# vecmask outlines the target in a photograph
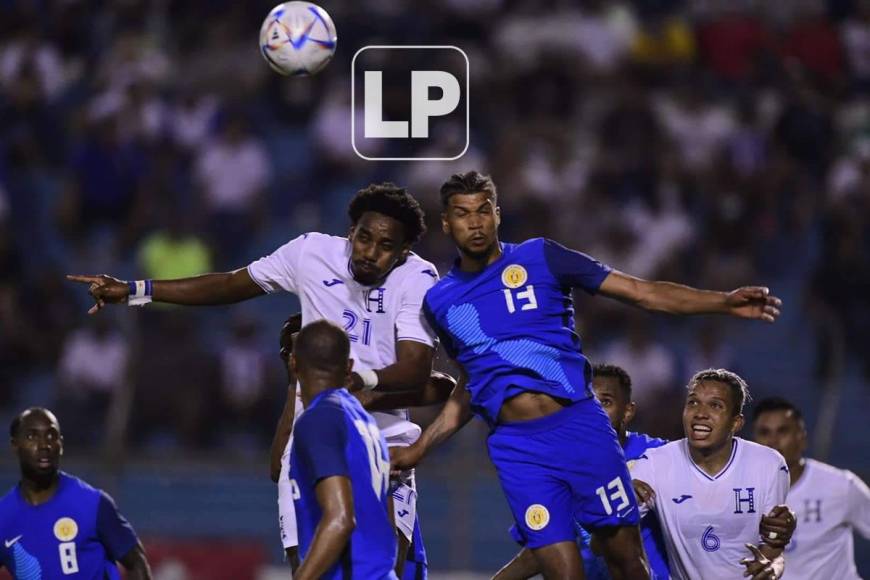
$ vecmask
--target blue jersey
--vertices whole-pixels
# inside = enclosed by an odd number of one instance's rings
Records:
[[[574,330],[574,313],[571,289],[577,287],[594,294],[611,270],[587,255],[566,248],[550,240],[538,238],[519,244],[501,244],[503,254],[481,272],[469,273],[455,267],[426,294],[423,310],[451,356],[464,366],[469,378],[467,387],[470,392],[473,411],[494,427],[503,401],[524,391],[543,392],[555,397],[576,401],[592,397],[590,364],[582,353],[580,338]]]
[[[323,513],[316,499],[315,487],[320,480],[333,476],[348,477],[351,482],[356,526],[351,535],[347,549],[343,551],[339,560],[322,578],[333,579],[395,579],[394,567],[397,548],[396,536],[390,519],[388,500],[389,472],[389,457],[386,444],[373,419],[345,388],[324,391],[312,400],[294,426],[294,435],[290,458],[290,475],[298,526],[300,558],[304,561]]]
[[[45,580],[71,577],[91,580],[121,579],[115,562],[130,552],[137,544],[138,540],[131,526],[118,511],[113,501],[107,494],[68,474],[61,472],[59,486],[53,497],[46,502],[36,506],[29,505],[21,495],[20,485],[16,486],[0,500],[0,563],[8,569],[16,580]]]

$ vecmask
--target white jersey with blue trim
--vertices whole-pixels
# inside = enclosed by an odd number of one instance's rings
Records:
[[[701,470],[691,459],[686,438],[675,441],[658,448],[648,450],[631,465],[631,478],[645,481],[657,494],[652,509],[656,512],[664,533],[672,578],[679,579],[729,580],[743,577],[744,567],[739,561],[752,555],[744,544],[749,543],[758,545],[760,519],[776,505],[785,503],[789,485],[789,473],[784,458],[773,449],[735,437],[729,461],[718,474],[712,476]]]
[[[785,549],[786,570],[783,578],[797,580],[809,580],[821,578],[844,580],[861,580],[855,564],[853,529],[870,540],[870,489],[859,477],[850,471],[837,468],[813,459],[806,459],[804,471],[789,491],[787,504],[797,515],[797,526],[791,542]]]
[[[435,266],[412,252],[402,264],[393,269],[380,285],[370,287],[360,284],[354,279],[350,269],[351,245],[347,238],[309,232],[292,240],[271,254],[253,262],[247,268],[252,279],[268,293],[286,291],[297,295],[301,304],[303,325],[323,318],[342,325],[350,337],[354,370],[376,370],[396,363],[396,343],[405,339],[435,347],[435,336],[422,313],[423,297],[439,278]],[[373,413],[380,429],[389,443],[411,444],[419,437],[420,427],[408,421],[407,410]],[[297,399],[297,409],[301,408],[301,401]]]

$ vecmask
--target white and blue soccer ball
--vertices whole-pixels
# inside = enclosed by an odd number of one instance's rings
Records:
[[[333,56],[337,45],[337,35],[335,26],[329,14],[318,5],[303,1],[290,1],[274,6],[262,24],[260,32],[260,49],[263,56],[273,70],[285,76],[305,76],[312,75],[323,69]]]

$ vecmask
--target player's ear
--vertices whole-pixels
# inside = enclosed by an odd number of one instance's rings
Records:
[[[496,206],[494,210],[495,216],[495,223],[497,227],[500,225],[501,217],[500,207]]]
[[[447,219],[447,214],[446,210],[441,213],[441,221],[442,231],[445,235],[450,233],[450,228]]]
[[[626,405],[626,406],[623,418],[625,425],[627,425],[634,419],[636,412],[636,404],[633,400]]]
[[[732,433],[735,434],[740,432],[744,426],[745,420],[744,416],[742,414],[738,414],[734,419],[734,421],[732,429]]]

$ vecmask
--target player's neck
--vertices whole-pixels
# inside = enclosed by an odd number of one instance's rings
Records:
[[[624,448],[626,444],[627,436],[627,431],[624,429],[617,431],[618,438],[620,446],[620,447]]]
[[[789,466],[790,486],[794,486],[798,481],[804,472],[806,467],[806,460],[802,457],[794,464]]]
[[[501,244],[496,240],[491,250],[484,254],[480,255],[470,255],[464,252],[461,253],[459,266],[461,271],[468,272],[479,272],[483,270],[488,266],[500,258],[502,254]]]
[[[32,479],[23,477],[20,484],[21,493],[24,499],[28,504],[33,506],[40,505],[50,500],[55,494],[59,486],[60,481],[59,472],[58,472],[44,479]]]
[[[729,438],[722,446],[714,448],[705,448],[701,449],[689,446],[690,457],[697,467],[706,473],[711,476],[717,476],[727,464],[731,457],[733,446],[733,438]]]

